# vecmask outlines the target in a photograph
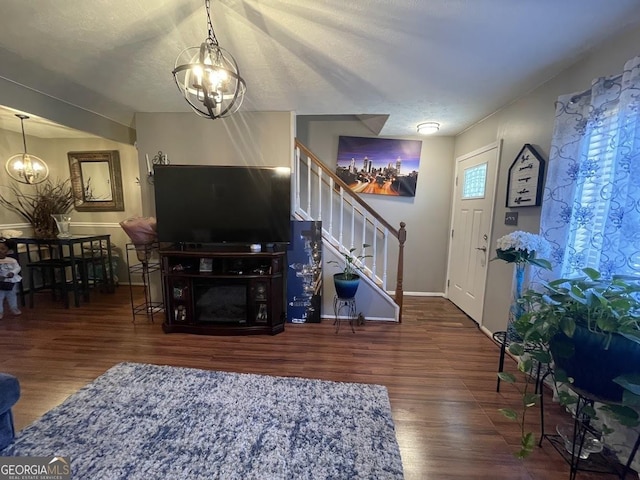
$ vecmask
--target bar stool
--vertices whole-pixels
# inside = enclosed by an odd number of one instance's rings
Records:
[[[81,291],[85,291],[82,263],[79,259],[73,262],[69,259],[46,259],[26,264],[30,271],[29,280],[29,306],[33,309],[35,288],[34,273],[38,271],[43,283],[41,289],[51,288],[53,299],[57,300],[57,292],[59,292],[64,302],[65,308],[69,308],[69,300],[68,296],[69,290],[73,291],[75,305],[79,307],[79,299]],[[67,269],[71,269],[71,281],[67,277]],[[76,269],[80,266],[80,272]]]
[[[88,287],[86,279],[86,266],[83,258],[58,257],[52,247],[39,248],[36,253],[27,246],[27,262],[26,267],[29,271],[29,305],[32,309],[34,305],[34,294],[36,290],[35,279],[35,272],[39,274],[42,284],[38,289],[51,289],[53,301],[57,299],[59,293],[62,298],[65,308],[69,308],[69,291],[73,291],[75,307],[80,305],[80,295],[83,294],[85,299],[88,299]],[[37,253],[36,260],[31,256]],[[67,272],[71,272],[70,279]]]
[[[111,276],[109,265],[109,260],[114,271],[117,269],[117,257],[115,252],[108,252],[106,242],[102,240],[88,242],[82,245],[81,253],[83,272],[87,285],[95,287],[99,286],[104,290],[111,291],[117,279]],[[113,249],[113,245],[111,245],[110,249]]]
[[[354,325],[354,321],[357,317],[357,313],[356,302],[355,297],[343,298],[336,295],[334,297],[334,313],[335,319],[334,323],[336,326],[336,334],[339,331],[341,318],[340,315],[341,312],[345,313],[351,327],[352,332],[355,333]]]

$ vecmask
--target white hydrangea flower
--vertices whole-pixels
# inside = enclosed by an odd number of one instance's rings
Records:
[[[542,236],[528,232],[520,231],[516,231],[499,238],[497,241],[497,248],[501,250],[509,250],[511,249],[523,251],[529,254],[535,251],[537,257],[545,257],[550,252],[550,246],[547,240],[542,237]]]

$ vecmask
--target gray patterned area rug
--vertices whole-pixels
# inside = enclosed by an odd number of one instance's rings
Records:
[[[403,472],[387,391],[384,386],[221,372],[123,362],[115,366],[19,433],[13,444],[0,451],[0,456],[70,456],[73,479],[198,479],[261,479],[402,479]]]

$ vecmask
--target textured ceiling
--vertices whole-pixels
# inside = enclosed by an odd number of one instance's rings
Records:
[[[559,73],[592,47],[618,31],[640,26],[640,1],[633,0],[211,0],[213,24],[220,44],[234,55],[249,89],[242,109],[256,111],[295,111],[298,115],[341,114],[380,114],[389,116],[382,129],[382,135],[411,135],[420,121],[436,121],[442,124],[440,134],[454,135]],[[133,125],[134,112],[189,112],[173,81],[171,71],[178,53],[186,47],[200,44],[206,35],[206,18],[203,0],[72,0],[44,1],[2,0],[0,26],[0,76],[127,125]]]

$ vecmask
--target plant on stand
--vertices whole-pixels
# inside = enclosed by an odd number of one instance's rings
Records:
[[[598,399],[601,405],[600,410],[608,412],[621,426],[638,426],[638,415],[634,408],[640,405],[638,369],[640,362],[640,277],[616,275],[606,279],[595,269],[585,268],[582,276],[569,279],[562,278],[543,284],[542,291],[527,290],[520,301],[525,311],[515,322],[514,327],[521,340],[510,345],[509,352],[519,357],[518,369],[525,374],[525,386],[522,390],[522,412],[506,408],[501,412],[509,418],[521,421],[521,447],[516,456],[525,457],[530,454],[535,444],[534,434],[525,430],[524,418],[528,409],[538,404],[541,394],[531,394],[528,385],[532,384],[537,361],[546,369],[552,368],[555,386],[561,404],[569,408],[577,403],[576,389]],[[596,409],[588,408],[580,412],[597,421],[598,417]],[[504,372],[499,375],[506,382],[516,384],[515,375]],[[611,428],[605,424],[602,428],[603,433],[612,433]]]
[[[522,231],[516,231],[501,237],[497,241],[496,256],[491,260],[501,260],[515,265],[511,291],[511,302],[508,315],[506,331],[494,333],[494,338],[502,342],[501,348],[505,349],[508,345],[510,352],[512,343],[523,341],[515,329],[515,323],[525,312],[521,300],[526,286],[527,266],[532,265],[546,269],[551,269],[551,263],[547,260],[539,257],[547,254],[549,250],[549,243],[540,235]],[[522,435],[521,451],[517,453],[519,457],[524,457],[532,451],[535,440],[532,436]],[[536,405],[537,391],[532,394],[530,382],[526,382],[522,391],[523,399],[526,405],[531,406]],[[514,410],[502,409],[502,413],[511,419],[520,421],[524,431],[525,411],[520,417]],[[511,374],[504,372],[498,372],[499,382],[503,380],[510,383],[514,383],[515,377]],[[538,364],[530,360],[531,364],[527,363],[527,368],[533,370]],[[501,332],[502,336],[498,336]]]
[[[360,277],[358,273],[363,265],[366,258],[373,257],[364,253],[366,248],[371,245],[365,243],[362,246],[362,253],[359,255],[355,254],[357,248],[353,247],[346,251],[341,252],[344,262],[342,272],[334,274],[334,282],[337,296],[341,298],[353,298],[358,288]],[[341,265],[339,261],[332,260],[327,262],[329,264]]]

